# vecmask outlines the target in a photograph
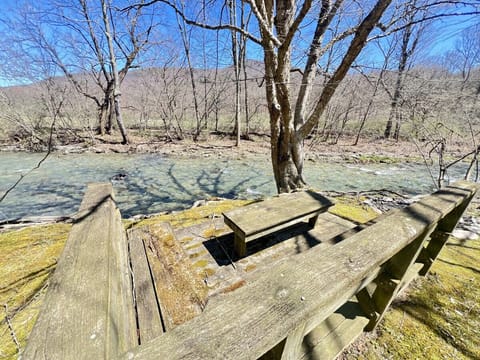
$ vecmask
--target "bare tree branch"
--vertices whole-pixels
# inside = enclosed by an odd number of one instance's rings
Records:
[[[154,0],[141,4],[137,4],[126,7],[121,10],[124,11],[128,11],[135,8],[147,7],[157,3],[162,3],[169,6],[186,24],[210,30],[232,30],[236,31],[240,33],[257,44],[261,44],[261,40],[249,32],[236,26],[225,24],[213,25],[199,22],[189,19],[185,14],[178,6],[171,2],[167,0]],[[272,34],[272,41],[276,39]],[[249,4],[250,4],[250,1],[246,0]],[[275,42],[278,43],[278,40]]]

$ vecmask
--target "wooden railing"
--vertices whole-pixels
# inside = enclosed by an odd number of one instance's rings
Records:
[[[364,329],[371,330],[378,324],[396,295],[417,274],[426,274],[477,190],[477,183],[457,182],[401,210],[396,211],[333,246],[312,248],[254,273],[244,286],[232,292],[211,298],[202,313],[191,320],[136,346],[135,333],[137,326],[132,310],[126,246],[118,214],[111,199],[111,189],[104,188],[101,193],[102,201],[88,201],[88,195],[82,204],[83,219],[75,224],[50,286],[44,306],[23,355],[23,359],[77,359],[81,358],[162,359],[252,359],[261,358],[300,359],[308,354],[309,358],[332,358],[347,344]]]
[[[136,328],[133,308],[131,282],[127,253],[126,237],[121,220],[120,213],[115,204],[111,184],[92,184],[87,191],[54,273],[50,281],[43,308],[28,340],[22,359],[112,359],[136,344]]]

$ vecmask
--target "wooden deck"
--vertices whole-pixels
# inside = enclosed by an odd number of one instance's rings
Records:
[[[365,329],[372,329],[380,320],[393,299],[419,272],[426,273],[463,212],[476,191],[476,184],[461,182],[390,216],[382,216],[366,227],[327,213],[320,214],[315,227],[302,223],[252,242],[247,257],[239,258],[234,251],[234,235],[221,216],[208,219],[202,224],[177,230],[164,223],[129,229],[125,238],[119,212],[115,207],[111,186],[103,184],[90,186],[54,276],[42,311],[23,355],[23,359],[133,358],[204,359],[219,358],[309,359],[332,358]]]

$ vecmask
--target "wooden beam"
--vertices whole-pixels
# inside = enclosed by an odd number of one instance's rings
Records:
[[[176,239],[170,224],[165,222],[157,224],[148,225],[142,228],[142,238],[145,243],[146,251],[154,282],[156,292],[163,322],[166,332],[200,314],[205,305],[208,290],[205,284],[195,270],[190,259]]]
[[[368,324],[369,320],[363,313],[359,305],[354,299],[350,299],[347,303],[337,310],[311,332],[305,335],[304,341],[302,345],[302,354],[301,359],[309,360],[316,359],[333,359],[340,352],[351,343],[363,332],[363,328]]]
[[[430,227],[459,206],[465,204],[477,190],[477,184],[466,182],[458,182],[396,213],[331,247],[317,247],[278,263],[256,275],[257,281],[250,282],[234,292],[212,298],[201,315],[145,344],[124,353],[123,359],[156,359],[160,358],[177,359],[253,359],[259,357],[284,339],[304,322],[306,322],[305,332],[308,333],[365,286],[364,280],[374,271],[427,231]]]
[[[89,184],[78,214],[54,273],[51,277],[42,310],[30,336],[22,358],[35,360],[44,359],[110,359],[127,350],[136,344],[135,323],[131,287],[131,281],[128,263],[126,239],[120,215],[113,198],[112,184]]]
[[[128,231],[128,240],[132,270],[133,287],[133,291],[135,299],[135,306],[137,317],[139,342],[140,344],[152,339],[163,333],[165,330],[161,315],[153,278],[146,254],[143,240],[146,236],[143,228],[135,228]]]
[[[298,326],[287,336],[281,357],[281,360],[295,360],[299,358],[301,353],[300,353],[302,346],[303,341],[305,334],[305,327],[306,323],[303,322]]]
[[[451,233],[455,228],[460,219],[474,195],[473,193],[470,199],[454,210],[440,221],[428,244],[422,251],[419,256],[419,262],[425,264],[419,274],[423,276],[427,274],[443,247],[446,243]]]

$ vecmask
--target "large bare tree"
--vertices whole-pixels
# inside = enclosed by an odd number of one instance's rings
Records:
[[[384,137],[389,139],[392,135],[397,141],[399,139],[402,115],[400,108],[405,77],[406,73],[413,64],[413,59],[418,47],[420,39],[424,32],[425,28],[428,22],[423,19],[429,18],[424,5],[425,1],[418,0],[414,0],[407,4],[407,10],[406,15],[400,20],[403,24],[401,30],[394,35],[394,46],[398,46],[398,62],[396,75],[396,79],[393,92],[389,93],[391,98],[390,114],[384,132]],[[395,130],[392,134],[392,128],[395,119]]]
[[[67,0],[59,2],[53,1],[46,4],[36,4],[20,3],[16,16],[4,17],[0,20],[15,30],[8,34],[4,43],[10,43],[10,48],[3,49],[5,57],[15,55],[20,63],[25,63],[25,72],[35,68],[29,64],[49,64],[57,69],[57,75],[63,74],[78,92],[94,102],[98,110],[98,131],[102,134],[111,130],[112,120],[116,119],[125,144],[129,141],[123,124],[119,102],[121,85],[129,70],[133,67],[140,53],[145,50],[149,43],[149,38],[152,28],[152,16],[143,16],[142,8],[134,9],[127,13],[120,13],[110,0]]]
[[[163,3],[172,7],[187,23],[209,29],[218,30],[224,29],[235,30],[260,46],[264,57],[266,99],[270,120],[271,142],[271,159],[278,192],[287,192],[303,187],[306,183],[303,176],[304,154],[304,141],[318,122],[340,83],[365,45],[372,30],[377,26],[392,0],[369,1],[361,4],[342,0],[324,0],[317,2],[310,0],[301,1],[291,0],[245,0],[256,20],[255,30],[251,31],[236,26],[231,22],[214,26],[187,19],[182,2],[178,3],[172,0],[154,0],[147,4]],[[314,31],[306,51],[306,58],[303,62],[302,81],[296,97],[293,93],[293,87],[290,82],[294,47],[298,40],[301,28],[312,28],[312,20]],[[345,49],[336,69],[331,73],[320,94],[312,94],[321,58],[337,43],[342,43]],[[343,28],[330,36],[330,24],[342,16],[346,18]]]

